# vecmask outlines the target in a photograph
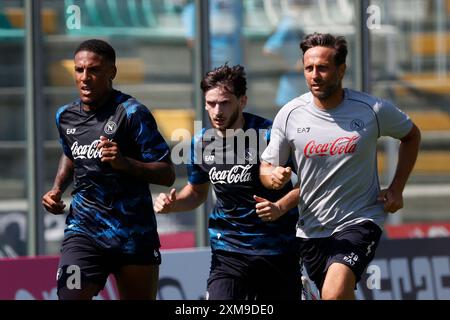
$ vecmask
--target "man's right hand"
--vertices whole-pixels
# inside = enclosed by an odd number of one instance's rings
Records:
[[[292,169],[289,167],[284,167],[278,166],[272,171],[271,176],[271,184],[273,189],[278,190],[284,187],[284,186],[291,178],[292,173]]]
[[[174,188],[170,190],[170,194],[160,193],[159,195],[155,200],[154,205],[154,209],[155,213],[168,213],[172,211],[174,206],[176,202],[176,189]]]
[[[49,212],[55,214],[62,214],[64,213],[64,209],[66,206],[62,200],[61,201],[62,192],[58,190],[53,189],[49,191],[42,197],[42,203],[45,209]]]

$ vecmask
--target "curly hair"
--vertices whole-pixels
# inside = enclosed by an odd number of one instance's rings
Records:
[[[247,85],[246,76],[243,65],[236,65],[231,67],[226,64],[207,72],[205,76],[202,80],[200,85],[203,92],[204,93],[212,89],[217,87],[221,87],[230,93],[234,94],[237,98],[246,95]]]

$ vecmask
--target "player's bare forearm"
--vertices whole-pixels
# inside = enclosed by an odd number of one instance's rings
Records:
[[[73,181],[73,172],[74,168],[73,161],[63,154],[60,159],[57,172],[52,189],[46,193],[42,197],[42,204],[47,211],[54,214],[63,214],[66,206],[61,199],[62,195],[66,189],[69,184]]]
[[[266,188],[270,189],[279,190],[285,186],[287,182],[291,179],[292,171],[291,167],[286,167],[278,166],[274,168],[272,165],[266,162],[262,162],[260,168],[260,177],[262,183]]]
[[[60,158],[57,172],[52,189],[53,190],[57,191],[62,194],[70,184],[73,180],[73,172],[74,168],[73,161],[69,159],[64,153]]]
[[[409,133],[405,137],[401,139],[401,143],[399,149],[398,162],[395,174],[393,179],[389,188],[402,192],[405,186],[411,172],[415,164],[418,154],[421,137],[421,135],[419,130],[414,124],[413,127]]]
[[[206,201],[208,195],[209,187],[209,182],[202,184],[188,184],[177,194],[176,201],[172,210],[174,212],[188,211],[196,208]]]
[[[260,167],[260,180],[263,185],[268,189],[272,189],[272,185],[271,174],[274,169],[274,166],[268,162],[262,161]]]
[[[109,140],[105,136],[100,136],[100,143],[96,146],[101,152],[101,161],[105,163],[109,163],[113,169],[118,170],[146,181],[150,183],[159,185],[170,186],[175,182],[175,172],[173,164],[170,160],[162,162],[153,162],[149,163],[136,160],[132,158],[124,156],[120,151],[119,145],[115,141]]]
[[[291,209],[298,205],[299,199],[299,187],[297,186],[276,202],[272,202],[266,199],[256,195],[252,196],[256,202],[255,209],[256,209],[256,213],[261,220],[267,222],[272,222],[278,219],[286,213]]]
[[[125,161],[123,167],[122,165],[121,170],[131,175],[144,179],[150,183],[153,184],[168,186],[168,187],[172,186],[175,180],[175,170],[173,164],[170,162],[159,162],[145,163],[128,157],[124,157]]]
[[[298,205],[299,201],[300,190],[298,185],[283,197],[276,202],[276,203],[280,209],[281,213],[284,214],[290,210]]]

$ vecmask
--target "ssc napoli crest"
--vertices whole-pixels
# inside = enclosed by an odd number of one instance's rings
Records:
[[[104,132],[107,134],[113,134],[117,129],[117,125],[116,123],[112,121],[108,121],[105,126],[104,128]]]
[[[257,150],[253,148],[249,148],[245,150],[244,159],[247,161],[252,162],[256,160],[258,156],[257,151]]]
[[[354,131],[360,131],[364,129],[365,127],[365,125],[363,121],[359,119],[355,119],[351,121],[350,128]]]

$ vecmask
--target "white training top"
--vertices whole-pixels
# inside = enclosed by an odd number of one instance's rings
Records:
[[[285,166],[291,155],[300,182],[299,221],[297,225],[297,236],[305,238],[327,237],[349,226],[369,219],[382,228],[387,214],[383,211],[383,204],[376,201],[380,190],[376,157],[377,139],[381,136],[389,136],[399,139],[405,136],[412,128],[412,122],[408,116],[388,101],[360,92],[344,88],[344,99],[337,107],[326,111],[318,108],[314,103],[310,92],[292,100],[279,111],[274,120],[270,143],[262,155],[263,160],[275,166]]]

